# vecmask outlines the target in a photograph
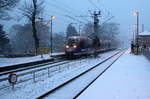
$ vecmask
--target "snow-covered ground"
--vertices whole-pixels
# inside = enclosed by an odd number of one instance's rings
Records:
[[[31,57],[27,57],[15,58],[0,58],[0,67],[3,67],[17,64],[25,63],[37,61],[46,59],[50,59],[51,58],[50,55],[52,54],[44,54],[42,59],[41,56],[41,55]],[[51,55],[57,55],[62,54],[64,53],[54,53]]]
[[[150,73],[150,62],[142,55],[137,56],[132,54],[131,55],[129,50],[118,60],[117,60],[115,64],[114,64],[100,77],[83,93],[77,98],[80,99],[130,99],[150,99],[150,86],[149,88],[150,81],[149,77]],[[71,63],[69,69],[66,68],[61,70],[61,73],[60,71],[53,73],[50,74],[49,78],[47,74],[45,76],[38,78],[36,78],[36,81],[39,80],[38,82],[34,83],[33,80],[28,81],[20,84],[15,85],[15,89],[13,90],[12,91],[11,87],[6,89],[0,90],[0,99],[34,99],[38,96],[39,96],[62,83],[78,74],[82,71],[86,70],[95,64],[102,61],[103,60],[107,57],[112,55],[112,54],[117,52],[113,51],[115,52],[109,52],[102,55],[101,54],[99,58],[93,59],[87,59],[83,60],[80,62],[75,62]],[[78,86],[79,86],[85,82],[89,81],[93,76],[94,78],[94,74],[99,73],[102,71],[100,70],[99,69],[97,73],[95,70],[95,73],[94,72],[90,74],[89,78],[79,81]],[[69,94],[73,91],[76,92],[77,87],[70,86],[70,93],[66,93],[64,89],[64,94],[65,96],[64,97]],[[60,99],[60,97],[56,97],[52,95],[50,98],[53,99]],[[61,99],[71,99],[69,98],[65,98],[61,97]],[[103,67],[104,69],[104,66],[100,66],[100,68]],[[107,66],[106,64],[103,65]]]
[[[150,61],[146,59],[143,55],[136,56],[132,54],[128,53],[130,52],[129,50],[114,64],[100,77],[88,88],[77,98],[80,99],[150,99]]]
[[[11,87],[6,89],[0,90],[0,99],[29,99],[33,98],[33,99],[52,89],[57,86],[69,79],[82,72],[86,70],[92,66],[98,63],[103,60],[109,56],[113,55],[115,53],[119,51],[114,51],[106,53],[105,53],[98,58],[96,60],[95,58],[91,59],[85,59],[81,61],[69,64],[70,65],[69,69],[63,69],[63,71],[50,74],[52,76],[48,78],[46,74],[43,78],[38,78],[35,80],[41,80],[35,83],[31,80],[27,82],[15,85],[15,89],[13,90],[12,91]],[[55,99],[55,97],[53,98]]]
[[[109,60],[105,62],[99,66],[86,73],[73,81],[66,85],[60,88],[59,89],[59,90],[54,92],[43,99],[60,99],[61,96],[61,99],[74,99],[74,98],[78,93],[82,91],[82,89],[83,89],[101,73],[111,64],[113,63],[111,62],[113,62],[123,53],[121,53],[117,54],[117,55],[113,57]],[[101,62],[100,60],[99,62]]]

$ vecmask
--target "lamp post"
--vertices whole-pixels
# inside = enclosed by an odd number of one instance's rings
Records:
[[[54,43],[52,43],[53,41],[52,33],[53,25],[53,20],[57,17],[55,16],[51,16],[51,21],[50,19],[51,23],[51,47],[50,45],[51,49],[50,47],[51,51],[51,56],[53,52],[52,44]]]
[[[134,31],[133,29],[134,33],[133,31],[133,41],[134,45],[138,42],[136,41],[137,29],[137,24],[134,24],[133,27]]]
[[[79,24],[79,34],[81,37],[81,26],[83,26]]]
[[[138,49],[139,45],[138,47],[138,41],[139,29],[139,12],[133,12],[133,15],[136,16],[137,16],[137,21],[136,19],[137,23],[137,25],[136,23],[137,27],[136,30],[137,28],[136,32],[137,30],[136,37],[136,41],[137,53],[138,55]]]

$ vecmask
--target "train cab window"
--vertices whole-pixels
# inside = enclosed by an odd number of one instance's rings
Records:
[[[76,39],[68,39],[67,44],[72,46],[73,45],[78,42],[77,41]]]

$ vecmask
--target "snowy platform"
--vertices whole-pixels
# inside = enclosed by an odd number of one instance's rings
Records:
[[[42,59],[41,56],[41,55],[29,57],[25,57],[15,58],[0,58],[0,67],[10,66],[13,65],[26,63],[38,61],[49,59],[53,59],[52,58],[51,56],[50,58],[51,54],[45,54],[44,54]],[[53,53],[52,55],[54,56],[55,55],[62,55],[65,53]]]
[[[150,61],[149,61],[142,55],[136,56],[132,54],[131,55],[129,50],[114,64],[100,77],[88,88],[77,98],[80,99],[150,99]]]

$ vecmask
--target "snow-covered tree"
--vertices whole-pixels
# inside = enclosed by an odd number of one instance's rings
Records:
[[[65,49],[63,49],[65,41],[65,38],[62,32],[58,33],[60,34],[56,33],[54,34],[53,39],[53,50],[56,52],[61,52]]]
[[[66,35],[67,33],[67,38],[70,36],[75,36],[79,35],[77,32],[76,28],[73,26],[71,25],[73,24],[69,24],[67,28]]]
[[[32,29],[31,24],[27,24],[23,25],[16,24],[15,26],[14,24],[11,30],[11,34],[12,32],[13,34],[11,37],[11,45],[13,46],[13,50],[15,53],[15,51],[19,53],[24,53],[35,52],[34,41],[33,37],[32,36]],[[50,30],[48,26],[45,24],[41,22],[38,22],[36,25],[37,30],[37,34],[39,38],[39,44],[40,42],[39,46],[40,45],[39,47],[45,48],[49,48],[50,46],[50,34],[49,30]]]
[[[7,36],[6,37],[6,33],[3,29],[3,25],[0,25],[0,50],[3,51],[5,51],[3,50],[7,48],[5,47],[9,44],[9,40]]]

